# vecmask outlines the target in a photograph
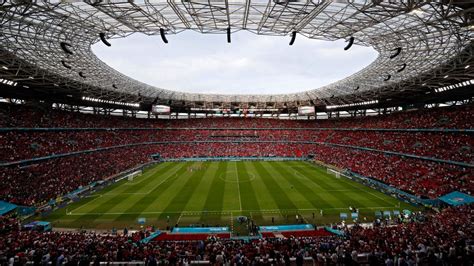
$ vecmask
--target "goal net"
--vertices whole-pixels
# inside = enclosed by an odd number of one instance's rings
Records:
[[[336,177],[336,178],[340,178],[340,174],[341,176],[340,172],[337,171],[333,169],[329,168],[327,168],[327,173]]]
[[[126,176],[124,177],[128,179],[128,181],[133,181],[135,177],[140,175],[142,174],[142,170],[138,170],[138,171],[133,172],[129,174]]]

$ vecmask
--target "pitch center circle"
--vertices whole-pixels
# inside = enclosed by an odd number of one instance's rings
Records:
[[[239,175],[239,177],[235,171],[228,171],[223,174],[224,175],[219,175],[219,177],[218,178],[228,183],[241,183],[250,182],[256,179],[256,178],[255,174],[249,173],[247,175],[243,176]]]

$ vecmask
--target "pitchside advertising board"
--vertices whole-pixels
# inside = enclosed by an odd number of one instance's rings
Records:
[[[157,114],[169,114],[170,112],[170,106],[162,105],[152,105],[152,113]]]
[[[302,107],[298,107],[298,114],[301,115],[306,115],[304,116],[310,115],[314,115],[315,113],[315,107],[313,106],[300,106]]]

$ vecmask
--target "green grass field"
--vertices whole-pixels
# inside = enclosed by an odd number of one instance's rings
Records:
[[[123,180],[78,202],[53,212],[46,220],[51,221],[54,227],[62,227],[106,229],[127,227],[138,228],[137,219],[142,217],[146,218],[146,225],[154,225],[161,229],[178,224],[182,226],[197,225],[227,225],[237,228],[236,217],[242,215],[252,218],[258,225],[267,225],[272,223],[273,217],[275,224],[296,224],[296,214],[302,217],[304,222],[321,225],[339,221],[339,212],[350,213],[348,207],[352,206],[360,209],[360,218],[366,217],[368,221],[372,220],[376,210],[391,210],[414,209],[414,207],[377,191],[345,178],[338,178],[326,173],[325,169],[307,162],[290,161],[280,162],[248,161],[242,162],[168,162],[159,164],[146,170],[132,181]]]

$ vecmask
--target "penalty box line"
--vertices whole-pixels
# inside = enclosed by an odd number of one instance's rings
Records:
[[[95,195],[91,195],[91,196],[95,196],[96,198],[76,208],[68,213],[65,214],[70,215],[71,215],[78,210],[83,208],[88,205],[100,198],[109,196],[128,195],[146,195],[150,194],[153,190],[165,182],[177,172],[179,168],[175,171],[169,176],[164,180],[150,190],[146,192],[130,192],[132,193],[124,192],[113,192],[115,189],[111,191],[106,192],[102,194],[99,193]],[[140,181],[133,184],[134,185],[136,185],[146,180],[147,180],[159,171],[159,165],[157,165],[156,168],[145,174],[139,177],[141,179]],[[124,184],[122,185],[127,185],[130,183],[128,182]]]
[[[283,214],[283,212],[313,211],[317,211],[321,210],[321,208],[316,209],[275,209],[253,210],[237,210],[215,211],[169,211],[165,212],[161,211],[141,212],[104,212],[106,213],[88,212],[80,213],[74,212],[66,213],[70,216],[95,215],[126,215],[155,214],[179,214],[185,216],[199,215],[208,214],[224,214],[231,215],[234,213],[246,212],[253,213],[279,213]],[[362,207],[357,209],[376,209],[397,208],[394,206],[380,206],[376,207]],[[349,206],[344,208],[322,208],[324,210],[349,210]]]
[[[110,191],[103,194],[98,194],[96,198],[76,208],[68,213],[66,214],[69,215],[75,215],[77,210],[78,210],[88,205],[94,201],[105,196],[109,196],[126,195],[148,195],[158,187],[169,180],[171,178],[182,168],[177,168],[177,169],[161,182],[156,185],[148,191],[146,192],[136,192],[132,193],[122,192],[124,193]],[[153,174],[140,181],[141,182],[144,180],[148,180],[149,178],[153,176],[154,172]],[[122,213],[125,214],[129,214],[127,213]],[[103,215],[106,213],[102,214]]]

